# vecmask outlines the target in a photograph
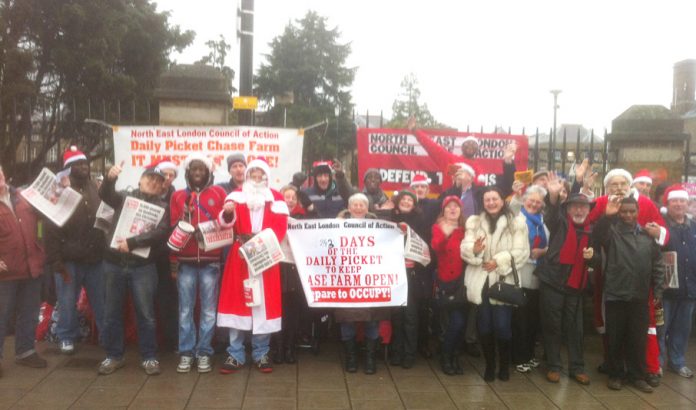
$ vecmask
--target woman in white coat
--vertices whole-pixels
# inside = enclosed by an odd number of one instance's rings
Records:
[[[468,300],[478,306],[477,315],[477,324],[486,365],[484,380],[492,382],[495,378],[495,353],[497,340],[500,365],[498,379],[505,381],[509,380],[510,349],[512,306],[489,299],[488,294],[489,286],[501,278],[508,283],[514,284],[511,265],[513,259],[518,270],[524,265],[530,255],[527,224],[524,216],[514,216],[505,203],[502,193],[497,187],[487,187],[482,190],[483,213],[471,217],[467,220],[465,238],[461,245],[461,257],[467,264],[465,279]]]

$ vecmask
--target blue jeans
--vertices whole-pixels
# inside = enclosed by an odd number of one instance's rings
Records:
[[[664,325],[659,333],[660,357],[660,363],[663,368],[668,365],[674,370],[678,370],[686,365],[685,356],[692,327],[692,315],[696,304],[696,300],[690,299],[668,299],[663,299],[664,317]]]
[[[466,326],[468,314],[468,305],[452,307],[442,307],[447,318],[446,327],[445,326],[442,347],[442,352],[449,354],[453,354],[457,346],[461,343]]]
[[[358,322],[340,322],[341,336],[341,340],[344,341],[354,340],[356,336],[356,329],[355,324]],[[362,322],[364,325],[364,334],[366,339],[371,340],[376,340],[379,336],[379,321],[368,321]]]
[[[124,326],[123,321],[125,292],[130,289],[132,298],[136,313],[139,350],[143,360],[155,359],[157,351],[156,336],[156,325],[154,305],[154,298],[157,286],[157,273],[154,263],[141,266],[124,265],[126,266],[116,265],[105,261],[103,265],[104,282],[106,288],[104,326],[102,333],[102,343],[108,358],[123,359],[124,351]]]
[[[33,279],[27,279],[0,281],[0,358],[2,358],[4,340],[8,323],[16,314],[15,337],[15,358],[24,358],[34,353],[35,330],[38,322],[41,300],[41,277]]]
[[[247,331],[230,328],[229,331],[229,341],[230,345],[227,349],[227,353],[235,359],[241,364],[245,364],[246,358],[244,343],[245,335],[251,331]],[[252,358],[255,363],[269,353],[270,345],[271,334],[251,334],[252,354]]]
[[[79,339],[78,328],[78,314],[76,306],[83,285],[93,312],[98,331],[102,331],[105,290],[102,275],[102,263],[87,263],[65,262],[64,265],[70,277],[70,283],[66,283],[58,272],[54,274],[58,307],[58,319],[56,329],[56,334],[60,341],[74,342]]]
[[[497,340],[510,340],[512,336],[512,329],[511,325],[512,319],[513,306],[509,305],[492,305],[489,300],[488,293],[488,287],[485,287],[483,293],[483,302],[478,306],[477,315],[478,329],[480,335],[494,334]]]
[[[220,264],[216,263],[200,266],[184,263],[180,263],[177,278],[179,301],[179,354],[190,356],[211,356],[214,352],[211,345],[216,319],[220,271]],[[194,311],[197,293],[200,299],[200,315],[198,332],[196,332],[194,320]],[[196,344],[196,333],[198,333],[198,341]]]

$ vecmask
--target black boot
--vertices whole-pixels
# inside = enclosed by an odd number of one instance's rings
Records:
[[[440,356],[441,367],[444,374],[448,375],[450,376],[455,374],[455,370],[453,366],[452,365],[452,356],[450,353],[442,352]]]
[[[492,334],[488,334],[480,336],[481,350],[482,350],[486,365],[484,376],[484,381],[491,382],[495,380],[495,340]]]
[[[511,353],[510,344],[510,340],[504,340],[498,339],[497,341],[499,354],[500,366],[499,370],[498,377],[501,381],[508,381],[510,377],[509,375],[510,357]]]
[[[284,356],[285,363],[290,364],[294,364],[296,363],[295,348],[294,344],[288,344],[285,350],[285,358]]]
[[[366,351],[364,372],[366,374],[376,374],[376,354],[378,339],[369,340],[371,339],[365,339]]]
[[[349,373],[355,373],[357,370],[357,349],[355,340],[352,339],[344,342],[343,341],[345,350],[345,371]]]
[[[463,366],[462,365],[459,358],[458,354],[455,352],[452,356],[452,361],[451,359],[452,367],[453,367],[456,374],[460,375],[464,374]]]
[[[271,358],[274,364],[282,364],[284,361],[282,335],[277,333],[273,335],[273,340],[271,352]]]

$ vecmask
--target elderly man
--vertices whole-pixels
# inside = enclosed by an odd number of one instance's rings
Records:
[[[38,320],[40,304],[41,282],[40,276],[44,266],[44,254],[43,247],[37,236],[38,229],[37,225],[38,219],[28,202],[21,197],[15,188],[7,184],[3,170],[0,165],[0,359],[2,359],[3,347],[7,326],[12,319],[16,318],[15,339],[15,362],[20,365],[36,368],[46,367],[46,361],[37,354],[34,343],[35,331]],[[2,369],[0,365],[0,377],[2,377]]]
[[[633,182],[632,175],[624,169],[612,169],[606,175],[603,181],[606,189],[607,195],[596,198],[594,207],[588,217],[589,223],[596,223],[605,213],[610,198],[616,200],[630,196],[635,197],[638,207],[637,222],[646,233],[655,240],[658,245],[663,246],[669,242],[669,235],[664,221],[659,211],[652,201],[647,197],[630,188]],[[656,334],[653,299],[651,296],[648,300],[649,308],[649,324],[646,348],[646,357],[647,383],[656,388],[660,382],[659,349]],[[603,302],[602,273],[601,269],[594,269],[595,283],[593,302],[595,306],[595,324],[600,334],[605,334],[605,323]],[[590,194],[586,190],[588,186],[584,186],[583,193]],[[602,364],[600,370],[606,370]]]
[[[251,307],[246,304],[244,283],[250,276],[247,264],[239,254],[239,249],[243,243],[266,228],[272,229],[279,242],[283,240],[287,229],[288,208],[282,195],[268,187],[270,172],[267,163],[259,158],[248,163],[245,181],[241,189],[233,192],[227,196],[223,210],[219,216],[219,222],[224,226],[233,227],[236,239],[227,260],[221,284],[217,318],[219,327],[229,327],[230,344],[227,350],[228,356],[220,369],[220,373],[227,374],[236,372],[244,366],[246,356],[244,346],[245,334],[251,332],[252,357],[258,370],[263,373],[269,373],[273,371],[269,355],[271,333],[280,331],[282,314],[281,299],[280,266],[276,265],[266,270],[252,279],[259,281],[260,294],[258,303]]]
[[[664,313],[664,324],[659,331],[660,351],[660,360],[662,367],[666,367],[683,377],[688,378],[693,377],[693,371],[686,366],[685,356],[693,322],[692,316],[696,302],[696,222],[687,217],[687,210],[689,194],[681,185],[674,185],[666,190],[663,201],[667,209],[667,214],[665,218],[671,239],[669,244],[662,250],[676,252],[677,257],[676,264],[677,286],[666,289],[664,293],[663,303]]]

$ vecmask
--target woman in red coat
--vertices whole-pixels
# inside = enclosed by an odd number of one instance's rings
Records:
[[[466,324],[467,308],[465,297],[457,301],[447,301],[451,298],[455,298],[457,293],[461,291],[460,295],[465,295],[464,289],[464,262],[460,256],[460,246],[465,234],[465,222],[462,210],[461,200],[455,196],[447,196],[442,203],[442,210],[439,217],[432,228],[432,238],[431,245],[436,254],[438,263],[437,274],[437,291],[436,298],[440,305],[442,313],[447,318],[444,330],[444,338],[441,351],[441,362],[442,370],[446,375],[462,374],[463,370],[456,354],[455,348],[461,341]]]

